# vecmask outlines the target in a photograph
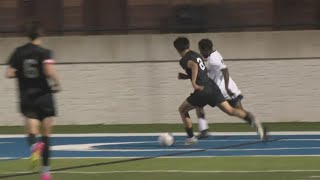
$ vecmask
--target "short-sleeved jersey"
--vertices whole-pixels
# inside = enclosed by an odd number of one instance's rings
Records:
[[[213,51],[207,59],[208,74],[211,79],[214,80],[214,81],[217,85],[221,84],[221,80],[222,82],[224,78],[223,76],[222,69],[228,68],[227,67],[223,60],[223,58],[219,52],[217,51]]]
[[[219,88],[226,99],[232,99],[236,97],[241,94],[241,92],[238,88],[236,84],[231,77],[229,77],[229,81],[228,88],[234,93],[234,97],[229,97],[225,87],[225,81],[222,70],[226,68],[227,68],[226,64],[224,63],[223,58],[219,52],[217,51],[213,51],[207,59],[208,74],[211,80],[212,79],[219,87]]]
[[[187,67],[188,61],[192,61],[198,64],[198,75],[196,81],[197,84],[201,86],[204,86],[209,85],[210,81],[210,80],[207,73],[207,69],[201,55],[195,52],[190,50],[185,55],[180,61],[180,65],[185,71],[191,80],[192,78],[192,71],[191,69]]]
[[[36,96],[52,92],[51,90],[44,72],[43,65],[45,63],[54,63],[54,62],[51,56],[51,51],[34,44],[30,43],[17,48],[13,53],[9,59],[8,64],[11,67],[17,70],[16,75],[18,79],[18,83],[20,92],[20,94],[26,94],[32,96],[32,95]]]

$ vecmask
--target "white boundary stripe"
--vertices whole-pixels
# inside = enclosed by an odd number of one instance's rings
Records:
[[[100,133],[80,134],[54,134],[53,137],[115,137],[134,136],[157,136],[164,132],[160,132],[158,133]],[[320,131],[285,131],[283,132],[270,132],[270,135],[320,135]],[[256,132],[212,132],[214,133],[210,133],[210,135],[217,136],[225,136],[234,135],[238,136],[245,135],[257,135]],[[24,137],[27,135],[21,134],[16,134],[14,135],[0,135],[0,138],[15,138]],[[178,136],[184,136],[187,134],[183,133],[173,133],[173,135]]]
[[[30,173],[34,173],[30,171],[21,171],[19,172],[0,172],[0,174],[4,175],[15,174],[21,174]]]
[[[210,149],[206,151],[266,151],[283,150],[303,150],[316,149],[320,149],[320,147],[297,147],[289,148],[291,147],[287,147],[285,148],[255,148],[257,149],[253,148],[241,149],[240,148],[228,149]]]
[[[320,169],[313,169],[311,170],[260,170],[252,171],[238,170],[234,171],[226,170],[217,170],[209,171],[211,170],[205,171],[207,170],[201,171],[197,171],[191,170],[193,171],[179,170],[143,170],[119,171],[115,171],[97,172],[93,172],[73,171],[63,171],[53,172],[60,174],[60,173],[69,174],[105,174],[124,173],[270,173],[289,172],[320,172]]]
[[[295,170],[254,170],[250,171],[244,170],[237,170],[233,171],[229,170],[205,170],[197,171],[193,170],[189,171],[183,170],[135,170],[117,171],[113,171],[97,172],[93,172],[87,171],[89,172],[83,171],[59,171],[53,172],[51,173],[58,174],[114,174],[133,173],[189,173],[238,173],[273,173],[292,172],[290,173],[299,172],[320,172],[320,169],[304,169],[306,170],[301,169],[297,169]],[[15,173],[19,174],[24,173],[30,173],[28,172],[1,172],[0,174],[10,174]],[[318,177],[316,176],[311,176],[314,177]]]
[[[205,150],[203,149],[88,149],[90,148],[86,149],[85,148],[81,149],[74,148],[66,146],[61,148],[57,147],[55,147],[51,148],[55,151],[64,151],[71,152],[75,151],[88,152],[170,152],[174,151],[175,152],[179,152],[194,151]],[[227,152],[256,151],[269,151],[288,150],[309,150],[320,149],[320,147],[291,147],[293,148],[287,147],[281,147],[277,148],[243,148],[223,149],[209,149],[205,151],[210,152]]]
[[[200,158],[242,158],[261,157],[275,158],[284,157],[320,157],[320,153],[319,155],[246,155],[228,156],[169,156],[157,157],[157,159],[170,159],[189,158],[193,159]],[[105,157],[52,157],[51,159],[59,160],[72,159],[89,159],[87,160],[94,159],[128,159],[143,158],[143,156],[124,157],[107,157],[103,156]],[[17,159],[22,160],[26,160],[30,158],[28,157],[21,158],[17,157],[2,157],[0,160],[13,160]]]
[[[319,155],[248,155],[230,156],[168,156],[158,157],[157,160],[158,158],[163,159],[167,159],[192,158],[196,159],[197,158],[241,158],[260,157],[276,158],[283,157],[320,157],[320,153]],[[58,159],[56,160],[63,159],[128,159],[137,158],[141,158],[141,156],[137,157],[55,157],[51,159]],[[27,157],[26,159],[28,159]]]

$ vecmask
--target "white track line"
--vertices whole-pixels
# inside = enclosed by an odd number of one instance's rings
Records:
[[[270,158],[289,157],[320,157],[320,153],[319,155],[247,155],[227,156],[175,156],[159,157],[156,159],[181,159],[188,158],[192,159],[203,158],[247,158],[262,157],[262,158],[266,157]],[[72,159],[89,159],[87,160],[94,159],[129,159],[142,158],[143,156],[122,157],[108,157],[104,156],[102,157],[52,157],[51,159],[59,160]],[[20,158],[18,157],[0,157],[0,160],[26,160],[30,158],[28,157]]]
[[[252,142],[259,141],[257,137],[256,139],[217,139],[205,140],[201,140],[201,142]],[[140,141],[134,142],[128,141],[130,142],[115,142],[112,144],[122,144],[120,143],[127,144],[131,144],[148,143],[156,143],[159,141]],[[277,142],[282,141],[320,141],[320,139],[311,139],[307,138],[309,139],[281,139],[277,140]],[[0,142],[0,144],[8,144],[13,143],[15,142]],[[174,141],[177,143],[182,143],[185,141]],[[0,139],[2,138],[1,136]],[[108,143],[111,144],[113,143]]]
[[[66,149],[61,149],[53,148],[54,151],[66,151],[70,152],[74,151],[89,152],[162,152],[170,152],[174,151],[175,152],[180,152],[195,151],[206,150],[204,149],[158,149],[75,149],[69,148],[71,149],[64,148]],[[229,152],[248,151],[268,151],[287,150],[303,150],[320,149],[320,147],[296,147],[292,148],[249,148],[243,149],[239,148],[229,149],[209,149],[205,151],[208,152],[213,152],[211,151],[218,152],[225,152],[225,151]]]
[[[0,172],[0,174],[4,175],[15,174],[20,174],[33,173],[32,171],[22,171],[18,172]]]
[[[53,137],[116,137],[135,136],[157,136],[164,132],[160,132],[158,133],[100,133],[80,134],[54,134]],[[320,131],[286,131],[284,132],[270,132],[270,135],[320,135]],[[215,136],[231,136],[254,135],[258,135],[254,132],[212,132],[214,133],[210,133],[210,135]],[[14,138],[25,137],[25,135],[21,134],[16,134],[14,135],[0,135],[0,138]],[[173,135],[178,136],[185,136],[185,133],[173,133]]]
[[[320,179],[320,176],[309,176],[309,178],[314,179]]]
[[[255,148],[247,149],[242,149],[238,148],[232,149],[210,149],[206,151],[265,151],[263,150],[267,151],[282,150],[303,150],[316,149],[320,149],[320,147],[296,147],[294,148],[259,148],[253,149]]]
[[[185,170],[135,170],[117,171],[113,171],[97,172],[93,172],[87,171],[89,172],[83,171],[59,171],[53,172],[51,173],[60,174],[114,174],[133,173],[188,173],[186,174],[193,173],[276,173],[289,172],[293,173],[298,172],[296,173],[303,172],[320,172],[320,169],[307,169],[305,170],[299,169],[295,170],[254,170],[250,171],[244,170],[238,170],[234,171],[226,170],[215,170],[209,171],[211,170],[205,170],[197,171],[193,170],[189,171]],[[31,173],[29,172],[0,172],[0,174],[11,174],[16,173],[20,174],[23,173]],[[312,176],[315,177],[317,176]]]

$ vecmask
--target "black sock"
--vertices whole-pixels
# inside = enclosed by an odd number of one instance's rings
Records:
[[[187,134],[189,138],[190,138],[194,136],[193,132],[193,128],[192,127],[190,128],[185,128]]]
[[[250,124],[251,125],[253,120],[254,120],[252,115],[251,115],[248,111],[246,116],[245,116],[244,120]]]
[[[45,136],[42,137],[42,142],[44,143],[44,147],[42,155],[43,159],[43,166],[49,166],[49,158],[50,154],[49,145],[50,147],[49,137]]]
[[[28,143],[30,147],[33,145],[37,142],[35,134],[29,134],[27,138]]]

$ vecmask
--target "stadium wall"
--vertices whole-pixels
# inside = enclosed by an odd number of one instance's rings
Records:
[[[49,37],[44,39],[45,46],[55,51],[55,57],[59,63],[57,67],[60,73],[64,91],[58,95],[59,115],[57,119],[57,124],[120,124],[143,123],[180,123],[180,118],[177,111],[178,107],[191,91],[190,81],[177,81],[177,72],[181,70],[178,64],[178,57],[172,46],[172,41],[179,35],[173,34],[167,35],[125,35],[103,36],[79,36]],[[245,97],[243,101],[246,108],[255,113],[258,118],[266,122],[291,121],[319,121],[317,113],[320,107],[320,84],[318,83],[320,75],[320,31],[295,31],[285,32],[276,32],[211,33],[205,34],[186,34],[191,40],[194,50],[198,40],[204,37],[212,38],[218,50],[223,54],[230,69],[231,75],[241,89]],[[14,82],[0,77],[0,125],[20,125],[24,122],[16,111],[18,107]],[[12,49],[26,40],[22,38],[0,38],[0,51],[1,63],[4,64]],[[209,122],[240,122],[238,119],[226,116],[217,109],[207,107]],[[6,66],[0,65],[0,71],[4,73]]]

